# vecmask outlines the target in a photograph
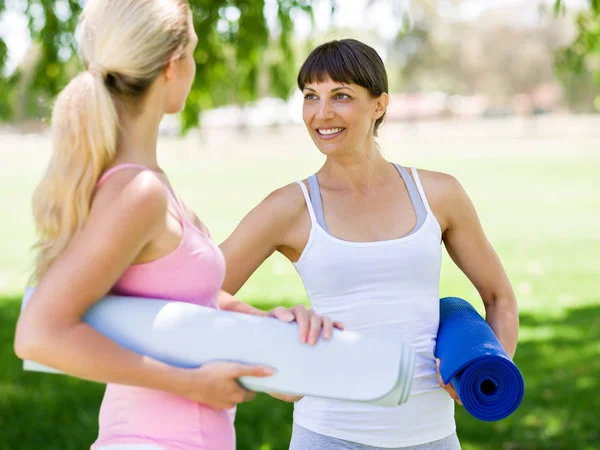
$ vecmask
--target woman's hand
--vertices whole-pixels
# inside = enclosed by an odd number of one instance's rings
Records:
[[[436,360],[436,367],[437,371],[438,381],[440,385],[450,396],[452,398],[460,405],[462,406],[462,403],[459,397],[454,388],[450,383],[446,384],[443,381],[441,376],[439,366],[440,368],[440,360],[438,357]]]
[[[312,310],[307,308],[303,305],[298,305],[288,308],[282,306],[274,308],[268,312],[263,311],[237,299],[225,291],[221,291],[218,298],[219,308],[223,310],[266,317],[272,317],[285,322],[297,322],[299,328],[300,338],[302,342],[314,345],[318,340],[320,333],[324,339],[330,339],[334,328],[344,330],[344,325],[327,317],[318,315]]]
[[[181,390],[178,394],[197,402],[219,410],[232,408],[237,404],[249,401],[255,397],[255,393],[244,389],[237,380],[242,376],[265,377],[272,376],[276,372],[270,367],[218,361],[208,363],[197,369],[185,369],[185,381],[181,386]]]
[[[317,315],[312,309],[308,309],[303,305],[297,305],[291,308],[277,307],[271,310],[268,315],[285,322],[297,322],[301,341],[310,345],[316,345],[320,335],[326,340],[330,339],[334,328],[341,330],[345,329],[343,324],[336,321],[332,321],[329,317]]]
[[[270,393],[268,394],[274,398],[287,402],[292,403],[296,402],[303,398],[303,396],[297,396],[284,394]]]

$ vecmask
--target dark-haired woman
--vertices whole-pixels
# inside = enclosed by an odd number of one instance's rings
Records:
[[[291,450],[381,449],[426,449],[453,450],[461,448],[454,428],[454,400],[461,402],[452,387],[441,382],[434,351],[439,319],[439,281],[443,242],[453,260],[477,288],[485,305],[486,319],[511,357],[516,349],[518,321],[516,300],[508,278],[494,250],[486,238],[471,201],[457,180],[450,175],[405,167],[386,161],[379,151],[375,138],[388,106],[387,76],[382,60],[372,48],[360,42],[351,39],[324,43],[311,53],[299,72],[298,85],[304,95],[303,120],[316,146],[327,157],[324,165],[312,176],[274,191],[246,216],[231,236],[221,246],[229,268],[224,285],[225,290],[234,294],[263,261],[277,250],[292,262],[302,279],[313,310],[345,323],[346,329],[412,344],[417,352],[417,364],[409,402],[394,408],[307,397],[296,400]]]

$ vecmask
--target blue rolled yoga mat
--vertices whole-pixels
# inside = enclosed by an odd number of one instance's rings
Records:
[[[274,368],[277,372],[271,377],[240,377],[239,382],[246,388],[255,391],[296,395],[305,395],[390,406],[395,406],[408,400],[415,367],[415,350],[406,343],[379,339],[350,331],[335,330],[329,342],[322,339],[314,347],[300,342],[297,324],[284,322],[271,318],[219,310],[182,302],[115,296],[106,296],[93,305],[83,318],[84,322],[123,346],[133,351],[179,367],[198,367],[209,361],[230,361],[266,365]],[[58,372],[52,369],[30,361],[24,361],[25,370]],[[23,300],[23,308],[34,290],[28,289]]]
[[[444,384],[450,382],[459,396],[466,410],[475,418],[485,421],[495,421],[507,417],[517,409],[524,395],[524,382],[520,371],[510,358],[488,324],[467,301],[453,296],[440,299],[440,320],[436,348],[436,357],[440,358],[440,373]]]

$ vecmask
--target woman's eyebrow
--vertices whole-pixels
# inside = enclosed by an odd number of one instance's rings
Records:
[[[337,87],[330,90],[330,92],[336,92],[343,89],[348,89],[353,92],[355,91],[350,87],[348,86],[343,86],[341,87]],[[304,87],[304,90],[309,90],[313,92],[316,92],[315,89],[314,89],[310,87]]]
[[[335,88],[331,90],[331,92],[335,92],[343,89],[348,89],[353,92],[354,92],[352,88],[348,86],[343,86],[341,87]]]

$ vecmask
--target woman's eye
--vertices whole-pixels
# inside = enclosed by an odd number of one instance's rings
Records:
[[[342,100],[348,99],[350,98],[347,94],[341,93],[337,94],[336,95],[334,98]]]
[[[303,97],[307,100],[312,100],[316,99],[316,95],[314,94],[307,94]]]

